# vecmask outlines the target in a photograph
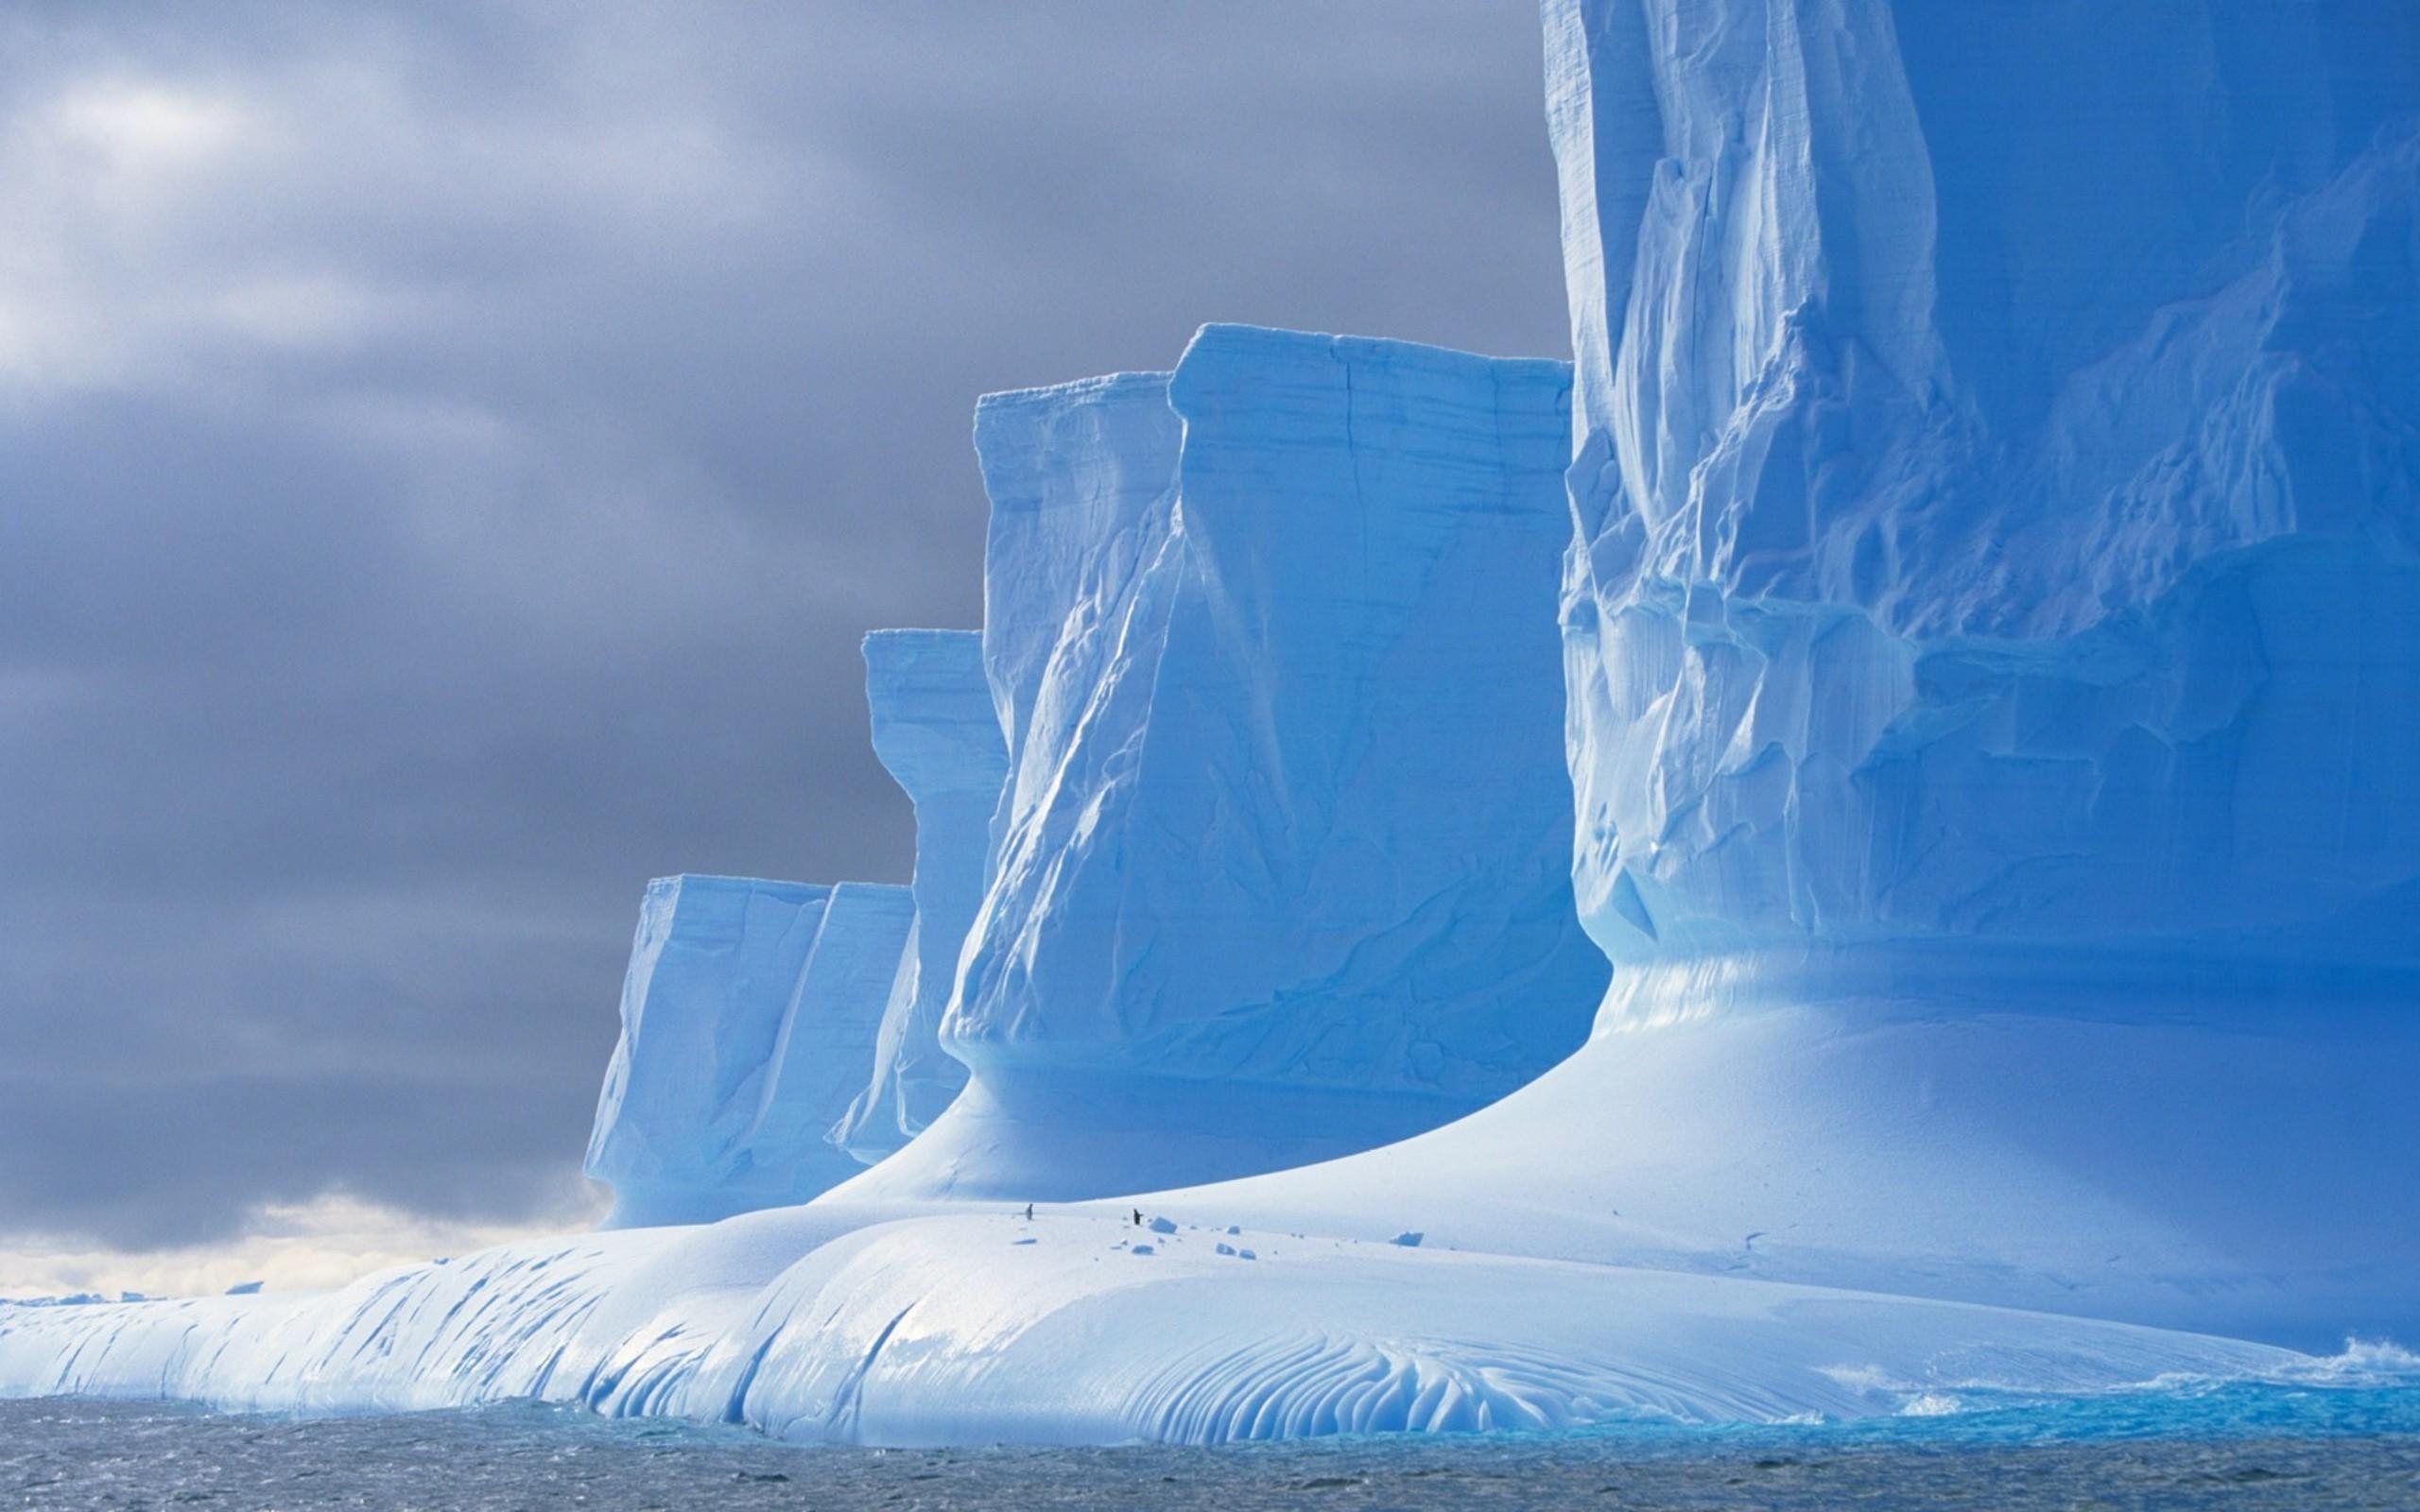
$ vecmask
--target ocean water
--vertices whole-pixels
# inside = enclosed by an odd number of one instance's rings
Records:
[[[1915,1399],[1908,1415],[1876,1421],[1715,1429],[1647,1424],[1548,1435],[1369,1438],[1234,1447],[892,1451],[790,1447],[735,1429],[596,1418],[579,1410],[527,1403],[406,1416],[310,1418],[217,1415],[182,1406],[67,1400],[0,1402],[0,1507],[51,1509],[539,1509],[977,1508],[1424,1508],[1587,1506],[1641,1509],[2420,1508],[2420,1386],[2240,1383],[2170,1386],[2081,1400],[2035,1400],[1973,1394]]]

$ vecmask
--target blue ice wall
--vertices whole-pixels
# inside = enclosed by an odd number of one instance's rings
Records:
[[[1580,910],[1618,970],[1599,1029],[1610,1039],[1754,1010],[1790,1013],[1810,1052],[1802,1092],[1925,1145],[1925,1156],[2072,1174],[2195,1250],[2196,1325],[2317,1341],[2327,1329],[2420,1324],[2420,9],[2398,3],[1893,3],[1884,0],[1547,0],[1548,117],[1561,174],[1576,361],[1573,542],[1563,588]],[[2002,1211],[1886,1185],[1871,1194],[1888,1212],[1923,1209],[1989,1265]],[[1784,1160],[1761,1177],[1782,1191],[1841,1153],[1834,1128],[1759,1128]],[[1698,1053],[1709,1089],[1740,1080],[1708,1037]],[[2079,1277],[2074,1306],[2112,1305]]]
[[[912,915],[908,888],[857,884],[832,886],[709,876],[678,876],[651,882],[644,899],[621,1005],[622,1030],[601,1092],[584,1170],[615,1190],[614,1227],[700,1222],[808,1198],[857,1171],[856,1163],[826,1142],[826,1131],[859,1088]]]
[[[873,745],[877,754],[915,805],[914,919],[889,991],[868,1081],[831,1132],[832,1141],[870,1164],[915,1136],[948,1106],[967,1079],[965,1066],[941,1049],[938,1030],[954,984],[959,951],[981,900],[992,820],[1005,777],[1006,753],[977,631],[886,629],[868,636],[864,644]]]
[[[1583,912],[1616,961],[1636,965],[1808,945],[1979,937],[2123,952],[2420,964],[2420,10],[2399,4],[1926,5],[1803,0],[1547,0],[1550,119],[1562,171],[1579,373],[1573,496],[1580,534],[1565,588]]]
[[[1557,362],[1498,361],[1398,343],[1208,326],[1171,375],[1134,375],[986,399],[976,436],[993,502],[984,645],[1010,747],[994,869],[942,1037],[977,1073],[977,1117],[1049,1127],[1039,1144],[994,1133],[905,1151],[890,1180],[944,1168],[950,1190],[1045,1196],[1234,1175],[1381,1143],[1478,1108],[1535,1075],[1580,1042],[1606,970],[1576,923],[1566,866],[1570,806],[1551,606],[1562,541],[1569,369]]]

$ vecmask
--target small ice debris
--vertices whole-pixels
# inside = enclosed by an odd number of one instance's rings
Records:
[[[1424,1231],[1408,1230],[1399,1233],[1389,1242],[1395,1246],[1405,1247],[1418,1247],[1422,1243],[1425,1236]]]
[[[1011,1242],[1011,1247],[1037,1245],[1038,1241],[1032,1237],[1027,1237],[1014,1240]]]
[[[1215,1253],[1221,1256],[1233,1256],[1236,1254],[1236,1247],[1221,1242],[1215,1245],[1214,1249]]]
[[[1156,1250],[1154,1246],[1148,1244],[1137,1244],[1132,1246],[1130,1253],[1138,1256],[1145,1256],[1156,1254]]]
[[[1256,1260],[1257,1256],[1253,1249],[1247,1247],[1236,1250],[1237,1258],[1248,1261]]]
[[[1231,1236],[1236,1236],[1239,1235],[1241,1231],[1238,1226],[1231,1224],[1225,1228],[1224,1232]]]
[[[1152,1232],[1165,1235],[1173,1235],[1177,1230],[1177,1225],[1171,1220],[1164,1216],[1155,1216],[1150,1219],[1148,1226]]]
[[[224,1296],[248,1296],[259,1294],[263,1288],[263,1281],[258,1279],[238,1283],[228,1288]]]

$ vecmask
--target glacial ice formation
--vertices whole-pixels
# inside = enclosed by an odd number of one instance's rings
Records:
[[[622,1031],[604,1082],[586,1161],[587,1175],[614,1188],[614,1224],[623,1226],[708,1222],[753,1209],[804,1201],[858,1170],[825,1136],[862,1081],[913,912],[908,888],[858,883],[831,886],[725,877],[678,876],[648,885],[622,998]]]
[[[2420,1186],[2387,1177],[2420,1157],[2420,15],[2404,7],[2232,4],[1974,7],[1735,0],[1710,8],[1548,0],[1549,121],[1562,172],[1577,375],[1574,543],[1564,587],[1581,912],[1616,967],[1599,1060],[1698,1067],[1659,1079],[1652,1099],[1710,1236],[1820,1228],[1845,1170],[1867,1171],[1868,1245],[1942,1284],[1933,1246],[1955,1243],[1977,1287],[2065,1277],[2082,1309],[2273,1332],[2420,1318]],[[1799,1121],[1724,1100],[1789,1042]],[[1758,1181],[1806,1194],[1777,1206],[1671,1136],[1756,1143]],[[1859,1163],[1889,1127],[1949,1159]],[[1935,1181],[1965,1163],[2004,1177],[1945,1205]],[[1703,1027],[1732,1013],[1779,1015],[1772,1026]],[[2101,1232],[2129,1236],[2084,1277]]]
[[[1385,1143],[1471,1111],[1530,1079],[1579,1044],[1605,978],[1605,963],[1576,925],[1565,856],[1571,816],[1550,603],[1568,516],[1562,487],[1569,399],[1565,364],[1489,359],[1411,345],[1211,325],[1169,375],[1132,374],[985,399],[975,437],[993,503],[984,644],[1011,753],[995,865],[942,1031],[946,1048],[975,1068],[975,1085],[928,1137],[851,1187],[851,1194],[1063,1199],[1276,1168]]]
[[[1006,774],[1006,756],[977,631],[887,630],[873,633],[864,644],[873,739],[876,753],[914,804],[916,832],[913,882],[914,918],[883,1013],[870,1079],[830,1133],[833,1142],[871,1164],[912,1138],[947,1107],[967,1079],[964,1065],[939,1047],[940,1027],[955,978],[960,947],[981,903],[991,821]]]
[[[1738,0],[1706,9],[1551,0],[1549,115],[1563,175],[1581,425],[1571,488],[1580,532],[1564,596],[1582,819],[1577,875],[1591,930],[1620,966],[1630,1011],[1674,1012],[1670,965],[1798,950],[1954,941],[2062,955],[2414,965],[2420,856],[2420,281],[2413,252],[2420,60],[2409,7],[2222,4],[2023,7],[2029,26],[1999,8]]]
[[[1109,1441],[1878,1413],[1970,1383],[2047,1393],[2175,1378],[2414,1379],[2412,1358],[2386,1347],[2313,1359],[2349,1332],[2420,1339],[2420,9],[2385,0],[1545,0],[1549,127],[1562,183],[1576,370],[1378,343],[1210,326],[1176,369],[986,400],[977,439],[994,510],[980,648],[962,635],[870,644],[877,742],[919,808],[918,942],[865,949],[846,1013],[804,1010],[818,923],[849,890],[684,878],[652,891],[593,1160],[636,1212],[730,1211],[828,1181],[825,1126],[866,1154],[930,1117],[906,1147],[818,1200],[692,1228],[624,1229],[399,1269],[325,1295],[0,1310],[0,1390],[187,1397],[250,1407],[400,1408],[532,1396],[842,1442]],[[946,1053],[973,1067],[963,1093],[902,1067]]]

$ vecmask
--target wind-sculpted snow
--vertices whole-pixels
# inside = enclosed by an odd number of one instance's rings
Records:
[[[1394,344],[1213,325],[1168,377],[1132,375],[986,399],[976,434],[994,504],[984,644],[1011,748],[995,865],[942,1035],[978,1082],[930,1139],[854,1190],[1064,1197],[1272,1167],[1382,1143],[1479,1107],[1534,1075],[1580,1042],[1605,969],[1576,925],[1564,859],[1570,814],[1549,605],[1563,536],[1567,368]]]
[[[991,1442],[1217,1442],[1356,1432],[1535,1429],[1625,1420],[1761,1421],[1898,1411],[1926,1395],[1975,1384],[2024,1391],[2090,1391],[2173,1375],[2291,1377],[2318,1362],[2261,1346],[1998,1310],[1743,1280],[1198,1228],[1141,1236],[1115,1216],[969,1214],[900,1219],[820,1206],[744,1215],[709,1228],[614,1231],[387,1272],[333,1294],[0,1311],[0,1388],[14,1394],[180,1398],[252,1410],[397,1410],[530,1397],[604,1412],[749,1423],[787,1440],[911,1446]]]
[[[826,885],[683,875],[649,884],[622,999],[623,1030],[602,1090],[585,1170],[615,1189],[614,1223],[624,1226],[707,1221],[750,1209],[804,1201],[857,1171],[857,1164],[827,1143],[827,1131],[861,1087],[912,915],[908,888],[859,884]]]
[[[977,631],[888,630],[870,635],[864,646],[873,742],[877,753],[915,805],[914,918],[884,1012],[870,1079],[831,1133],[833,1141],[870,1164],[917,1134],[945,1108],[966,1081],[965,1066],[940,1049],[939,1028],[948,1002],[960,949],[982,897],[991,820],[1005,776],[1005,751]]]

